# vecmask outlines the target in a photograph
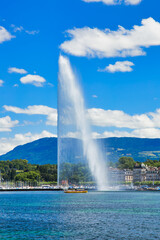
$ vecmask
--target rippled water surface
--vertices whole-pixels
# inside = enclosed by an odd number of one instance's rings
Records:
[[[62,192],[21,192],[17,193],[0,193],[0,239],[34,239],[46,239],[89,240],[93,239],[98,240],[126,240],[149,240],[160,239],[160,192],[90,192],[87,194],[66,194]]]

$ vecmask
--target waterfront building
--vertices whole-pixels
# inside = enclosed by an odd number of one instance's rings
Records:
[[[146,175],[147,167],[142,163],[143,164],[138,165],[140,164],[136,164],[133,169],[133,182],[142,182],[146,181]]]
[[[158,169],[158,181],[160,181],[160,166]]]
[[[117,168],[114,168],[110,167],[109,170],[108,175],[109,173],[109,179],[111,183],[111,184],[116,185],[121,184],[125,182],[125,176],[124,171]]]
[[[129,182],[132,183],[133,181],[133,171],[129,169],[126,169],[124,170],[125,174],[125,182]]]
[[[114,168],[110,167],[109,170],[109,178],[111,183],[115,185],[121,184],[129,182],[133,182],[133,171],[129,169],[125,169],[123,170],[116,168]]]
[[[114,185],[119,185],[119,184],[136,182],[155,181],[160,181],[160,168],[155,167],[151,167],[147,166],[142,163],[143,164],[136,164],[133,169],[133,171],[129,169],[125,169],[121,170],[121,169],[109,167],[109,178],[110,182]]]
[[[157,167],[148,167],[146,173],[146,181],[158,181],[159,179],[159,172]]]

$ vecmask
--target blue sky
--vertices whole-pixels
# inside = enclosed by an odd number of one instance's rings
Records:
[[[34,0],[20,1],[2,0],[0,12],[0,51],[1,55],[0,74],[0,142],[1,154],[6,152],[16,146],[42,137],[56,135],[57,84],[58,72],[58,60],[60,53],[68,56],[80,79],[86,100],[86,104],[93,127],[94,137],[125,136],[146,137],[155,138],[160,137],[160,70],[159,66],[160,46],[160,19],[159,15],[160,1],[154,0],[130,0],[120,2],[112,0],[84,0]],[[66,31],[70,30],[70,34]]]

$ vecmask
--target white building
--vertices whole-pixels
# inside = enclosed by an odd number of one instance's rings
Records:
[[[147,167],[142,163],[143,164],[138,165],[140,164],[136,164],[134,167],[133,172],[133,182],[141,182],[146,181],[146,175]]]

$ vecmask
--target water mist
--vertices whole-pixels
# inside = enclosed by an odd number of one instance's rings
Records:
[[[83,159],[86,159],[88,165],[91,173],[95,180],[99,190],[106,190],[108,185],[107,176],[107,170],[106,163],[104,159],[103,155],[98,146],[95,140],[92,139],[92,135],[87,117],[87,114],[85,108],[84,99],[76,76],[73,71],[70,63],[67,57],[61,56],[59,58],[59,72],[58,95],[58,184],[64,178],[60,176],[61,174],[61,169],[62,163],[66,162],[70,162],[73,157],[73,152],[77,151],[78,153],[74,155],[76,161],[81,159],[83,154]],[[77,139],[76,146],[72,147],[72,138]],[[70,170],[66,168],[67,173],[68,175]]]

